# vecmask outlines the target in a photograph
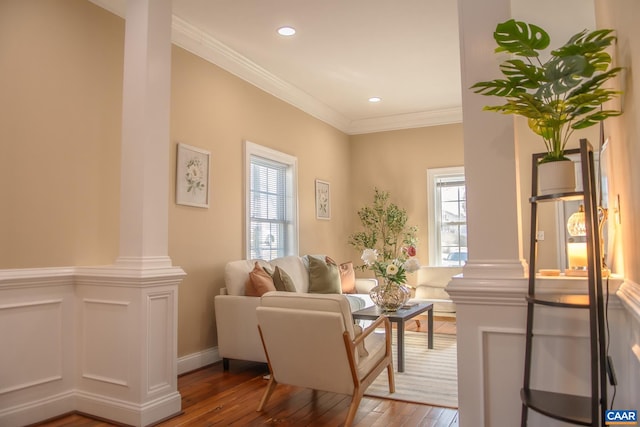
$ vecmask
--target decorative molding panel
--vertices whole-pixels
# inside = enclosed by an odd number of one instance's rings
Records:
[[[0,353],[0,366],[5,368],[4,372],[0,377],[0,395],[10,393],[48,383],[62,379],[63,365],[63,298],[58,299],[32,300],[0,305],[0,339],[3,349]]]
[[[174,293],[170,292],[153,293],[147,296],[147,332],[148,336],[146,352],[147,364],[147,381],[146,394],[157,393],[170,388],[176,383],[175,373],[173,367],[174,355],[177,351],[174,336],[177,332],[173,320]]]
[[[30,287],[57,286],[73,284],[75,269],[70,266],[65,268],[48,268],[26,269],[18,269],[0,270],[0,290],[14,289],[18,288],[23,289]]]
[[[131,314],[129,308],[131,301],[119,301],[85,298],[82,302],[82,318],[81,323],[82,333],[81,354],[82,378],[101,382],[127,388],[129,384],[128,364],[129,360],[127,356],[131,350],[129,344]]]

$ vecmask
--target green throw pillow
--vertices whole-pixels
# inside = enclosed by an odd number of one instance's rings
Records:
[[[309,293],[315,293],[324,294],[335,293],[339,294],[342,293],[339,269],[337,264],[330,258],[326,256],[324,260],[313,256],[309,256]]]
[[[277,291],[295,292],[297,291],[294,284],[292,279],[284,270],[277,266],[276,265],[274,272],[272,276],[275,287]]]

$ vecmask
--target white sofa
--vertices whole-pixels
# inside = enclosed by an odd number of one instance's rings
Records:
[[[417,277],[417,283],[414,296],[410,301],[425,301],[432,302],[434,306],[433,310],[434,316],[449,317],[455,317],[456,313],[455,303],[451,299],[449,295],[446,291],[446,287],[451,280],[452,277],[462,273],[462,267],[445,267],[423,266],[418,270]]]
[[[261,362],[266,362],[266,358],[258,331],[256,309],[260,304],[261,297],[245,296],[245,285],[256,261],[262,266],[266,266],[273,270],[277,265],[290,276],[298,292],[307,292],[309,288],[309,282],[308,261],[306,257],[287,256],[267,262],[262,260],[238,260],[227,263],[225,267],[225,286],[214,299],[219,355],[223,360],[224,370],[228,369],[230,359]],[[355,279],[356,294],[345,294],[353,311],[373,305],[368,293],[371,288],[377,284],[376,279]]]

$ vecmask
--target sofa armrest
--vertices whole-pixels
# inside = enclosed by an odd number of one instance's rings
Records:
[[[218,339],[218,347],[219,355],[223,358],[244,360],[260,362],[267,362],[261,342],[257,326],[256,308],[260,305],[261,298],[255,297],[224,295],[218,295],[214,297],[216,324]]]
[[[451,299],[449,295],[443,287],[438,286],[434,286],[426,284],[422,284],[415,287],[415,293],[414,298],[421,299],[434,299],[449,300]]]

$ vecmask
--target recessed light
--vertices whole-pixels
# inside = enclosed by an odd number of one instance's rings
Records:
[[[286,26],[279,28],[277,31],[280,35],[285,36],[291,36],[295,34],[296,32],[297,31],[293,28],[288,26]]]
[[[382,102],[380,101],[383,100],[379,97],[371,97],[370,99],[369,97],[369,102],[374,103]]]

